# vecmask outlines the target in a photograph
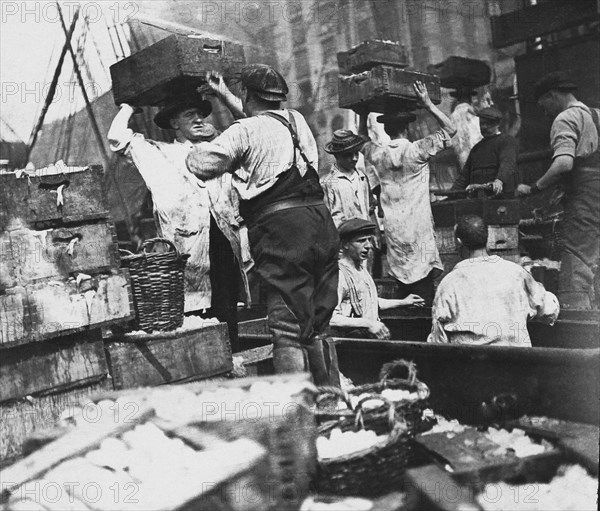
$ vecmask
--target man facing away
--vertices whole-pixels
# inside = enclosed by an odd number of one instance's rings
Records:
[[[531,186],[523,184],[518,187],[517,194],[522,196],[540,192],[559,183],[563,185],[564,195],[562,203],[564,211],[561,232],[564,244],[561,255],[561,267],[559,277],[558,297],[562,308],[591,308],[591,295],[598,301],[600,295],[598,270],[600,263],[600,110],[587,107],[574,96],[576,86],[563,72],[554,72],[543,77],[535,86],[535,98],[538,103],[553,120],[550,136],[553,153],[552,162],[547,172]]]
[[[214,127],[204,120],[212,111],[211,104],[198,94],[189,94],[170,98],[153,120],[162,129],[175,131],[175,141],[171,143],[150,140],[127,127],[135,109],[127,104],[122,104],[108,132],[111,149],[130,158],[138,169],[152,196],[158,235],[172,241],[180,252],[190,254],[184,274],[185,298],[185,312],[191,312],[211,308],[211,314],[228,323],[232,345],[237,341],[237,317],[238,281],[243,282],[247,301],[249,296],[246,276],[243,267],[240,229],[236,213],[237,207],[230,180],[224,179],[210,183],[201,182],[186,168],[185,159],[196,143],[213,138],[217,133]]]
[[[518,147],[516,139],[510,135],[501,133],[500,126],[502,115],[500,111],[493,107],[489,107],[481,110],[476,114],[479,118],[479,126],[483,138],[471,150],[465,164],[459,172],[451,190],[468,190],[472,185],[492,183],[494,195],[513,195],[516,185],[516,162]]]
[[[455,228],[456,241],[462,259],[438,286],[432,309],[432,329],[427,342],[442,343],[531,347],[527,324],[528,319],[537,318],[552,325],[559,314],[558,300],[519,265],[496,256],[488,256],[487,247],[488,227],[478,215],[468,215],[460,218]]]
[[[403,299],[388,299],[378,298],[375,282],[365,267],[365,263],[372,247],[372,238],[376,231],[376,225],[368,220],[355,218],[344,221],[338,229],[341,242],[341,253],[338,265],[340,270],[338,289],[338,303],[330,322],[330,334],[340,337],[390,339],[390,332],[383,322],[379,318],[379,311],[393,308],[413,305],[422,306],[424,302],[422,298],[412,294]]]
[[[436,246],[429,190],[429,159],[448,146],[455,130],[449,118],[435,106],[430,99],[425,85],[417,81],[413,87],[422,104],[440,123],[441,129],[430,135],[414,142],[408,141],[408,125],[417,119],[413,113],[393,113],[380,116],[376,119],[383,123],[386,132],[392,140],[384,145],[368,142],[363,146],[364,158],[373,164],[381,185],[381,204],[384,214],[384,232],[387,244],[387,256],[391,276],[398,280],[402,296],[417,294],[425,300],[425,305],[429,306],[433,299],[435,278],[442,272],[443,266]],[[359,133],[367,138],[367,115],[361,115]]]
[[[338,267],[337,260],[339,245],[338,235],[330,213],[323,201],[323,193],[316,170],[318,157],[316,142],[304,118],[299,112],[281,108],[281,102],[285,101],[288,88],[282,75],[268,65],[252,64],[241,70],[242,108],[247,117],[236,121],[215,140],[198,144],[187,158],[188,168],[201,179],[209,180],[233,172],[233,182],[240,196],[240,211],[248,226],[250,243],[256,271],[266,286],[269,328],[273,339],[273,358],[276,372],[281,373],[311,370],[315,384],[339,384],[335,346],[323,336],[337,302]],[[221,94],[234,111],[235,99],[221,86]]]

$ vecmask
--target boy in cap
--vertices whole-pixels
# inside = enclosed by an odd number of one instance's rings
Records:
[[[455,228],[456,241],[462,259],[438,286],[432,310],[432,330],[427,342],[440,343],[531,347],[526,321],[535,318],[553,325],[559,313],[559,306],[556,297],[535,280],[532,275],[519,265],[496,256],[489,256],[486,249],[489,229],[480,216],[467,215],[460,218]]]
[[[324,192],[325,203],[330,211],[337,229],[345,221],[352,218],[360,218],[368,220],[374,212],[374,199],[367,176],[356,167],[359,157],[359,151],[367,140],[349,130],[341,129],[335,131],[331,141],[326,144],[324,150],[335,157],[335,161],[332,165],[330,172],[320,181]]]
[[[216,137],[218,131],[204,119],[212,112],[212,105],[196,92],[167,99],[164,107],[156,114],[153,122],[162,129],[176,131],[173,144],[151,140],[127,128],[135,108],[123,103],[111,125],[108,135],[111,149],[131,159],[143,178],[152,196],[156,226],[159,235],[173,242],[180,252],[190,254],[184,274],[185,298],[185,312],[193,312],[211,308],[211,314],[228,323],[232,345],[237,343],[237,318],[238,280],[244,284],[246,301],[249,296],[247,281],[243,266],[239,227],[236,217],[236,198],[229,182],[225,179],[204,184],[188,171],[184,160],[196,143]]]
[[[494,195],[507,194],[513,194],[516,186],[516,161],[518,148],[516,139],[510,135],[501,133],[500,126],[502,115],[500,111],[493,107],[487,107],[478,112],[480,130],[483,137],[472,149],[464,166],[458,175],[452,187],[453,190],[469,190],[470,185],[492,183]]]
[[[375,282],[365,267],[365,263],[372,247],[372,238],[376,231],[376,225],[370,221],[358,218],[354,218],[344,221],[338,228],[341,244],[341,253],[338,265],[340,274],[338,288],[338,304],[333,313],[330,323],[330,331],[332,335],[344,337],[390,339],[390,333],[386,326],[379,320],[379,310],[412,305],[422,306],[424,302],[422,298],[412,294],[405,298],[397,300],[378,298]]]
[[[281,373],[311,370],[316,384],[339,384],[335,346],[323,336],[337,302],[337,275],[338,235],[330,213],[323,201],[323,193],[316,170],[318,159],[316,142],[304,118],[299,112],[280,108],[289,90],[282,75],[268,65],[254,64],[241,69],[242,105],[246,117],[235,122],[213,141],[200,143],[187,158],[188,168],[201,179],[209,180],[228,172],[233,174],[233,183],[240,196],[240,212],[248,225],[250,244],[256,271],[265,284],[267,294],[268,322],[274,345],[273,358],[276,372]]]
[[[561,183],[565,193],[563,199],[564,217],[561,228],[564,245],[562,249],[558,294],[562,308],[590,308],[593,294],[598,301],[598,269],[600,262],[600,111],[586,106],[575,97],[576,85],[561,71],[548,74],[535,84],[534,95],[538,104],[553,120],[550,136],[553,153],[552,162],[547,172],[532,185],[519,184],[516,194],[524,196],[534,194]]]
[[[449,118],[433,104],[423,83],[417,81],[413,87],[422,104],[440,123],[441,129],[433,134],[414,142],[408,140],[408,125],[417,119],[414,113],[392,113],[379,116],[377,120],[382,123],[391,140],[385,146],[368,141],[363,148],[364,158],[373,165],[381,186],[380,200],[384,215],[384,226],[390,275],[400,282],[402,297],[415,293],[422,297],[428,307],[433,300],[434,280],[444,269],[436,246],[429,191],[429,159],[450,145],[450,140],[456,131]],[[367,116],[362,114],[359,133],[367,137]]]

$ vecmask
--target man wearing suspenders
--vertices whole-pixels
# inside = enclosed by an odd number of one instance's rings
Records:
[[[235,122],[213,141],[198,144],[186,160],[190,171],[203,180],[215,178],[227,172],[233,172],[233,183],[240,196],[240,212],[247,225],[251,249],[256,271],[266,286],[269,328],[273,341],[273,357],[276,373],[284,373],[310,370],[316,384],[339,384],[335,347],[324,335],[337,301],[339,237],[330,213],[325,205],[317,171],[318,154],[315,140],[303,116],[298,112],[281,108],[281,102],[285,101],[288,87],[280,73],[266,65],[254,64],[242,68],[241,75],[243,118]],[[221,82],[215,88],[237,118],[236,99]],[[213,79],[222,81],[216,74]]]
[[[535,86],[535,99],[548,115],[555,117],[551,130],[551,144],[554,152],[551,166],[544,175],[531,186],[519,185],[517,195],[527,195],[541,191],[561,182],[564,188],[562,234],[565,243],[562,252],[558,296],[562,308],[590,308],[592,295],[600,257],[600,122],[598,110],[589,108],[573,96],[576,86],[563,72],[554,72],[543,77]]]

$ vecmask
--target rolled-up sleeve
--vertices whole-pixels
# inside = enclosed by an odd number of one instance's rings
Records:
[[[522,270],[525,274],[525,286],[529,302],[530,312],[529,317],[538,319],[551,325],[555,322],[559,314],[560,310],[559,302],[554,294],[545,290],[544,286],[538,282],[526,270]]]
[[[248,139],[247,132],[239,123],[235,123],[211,142],[203,142],[195,146],[186,159],[186,164],[189,170],[199,178],[204,180],[216,178],[227,172],[231,173],[239,167],[242,158],[248,146]]]
[[[450,146],[451,142],[451,138],[447,132],[443,129],[441,129],[430,135],[412,143],[411,146],[412,155],[415,161],[426,162],[442,150]]]
[[[110,137],[108,138],[110,150],[114,152],[124,152],[128,147],[134,135],[133,129],[125,128],[126,129],[119,130],[111,129],[110,133]]]
[[[432,343],[449,343],[449,339],[443,326],[452,319],[451,302],[451,291],[445,286],[443,280],[438,287],[432,307],[432,330],[428,337],[427,342]]]
[[[577,125],[574,119],[564,115],[560,115],[555,120],[552,125],[550,137],[553,150],[553,158],[563,155],[574,156],[575,158],[578,138]]]

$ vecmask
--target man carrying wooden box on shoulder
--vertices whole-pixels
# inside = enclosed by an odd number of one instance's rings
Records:
[[[171,143],[150,140],[128,128],[129,121],[134,113],[134,107],[123,103],[108,132],[111,149],[131,159],[143,178],[152,196],[158,234],[172,242],[180,252],[190,254],[184,274],[185,300],[185,311],[190,312],[211,309],[209,313],[228,323],[231,345],[237,344],[237,309],[239,282],[243,283],[245,296],[249,297],[246,275],[243,266],[239,224],[236,215],[236,197],[227,178],[206,183],[199,180],[186,168],[185,158],[197,143],[214,138],[219,133],[205,119],[212,111],[211,103],[195,93],[170,98],[154,119],[155,124],[162,129],[175,131],[175,140]]]
[[[450,146],[450,140],[456,131],[449,118],[434,105],[424,84],[417,81],[413,86],[421,104],[439,121],[440,129],[433,134],[413,142],[408,139],[408,125],[416,120],[415,114],[402,112],[388,113],[377,117],[378,122],[383,122],[386,132],[392,140],[384,145],[369,141],[362,148],[366,160],[373,165],[381,186],[381,204],[384,214],[384,231],[387,244],[387,258],[390,269],[390,275],[398,281],[403,298],[413,293],[423,297],[426,306],[430,306],[433,299],[435,278],[441,274],[443,267],[436,245],[429,189],[429,160],[440,151]],[[361,115],[359,134],[367,137],[367,114],[360,111]]]

